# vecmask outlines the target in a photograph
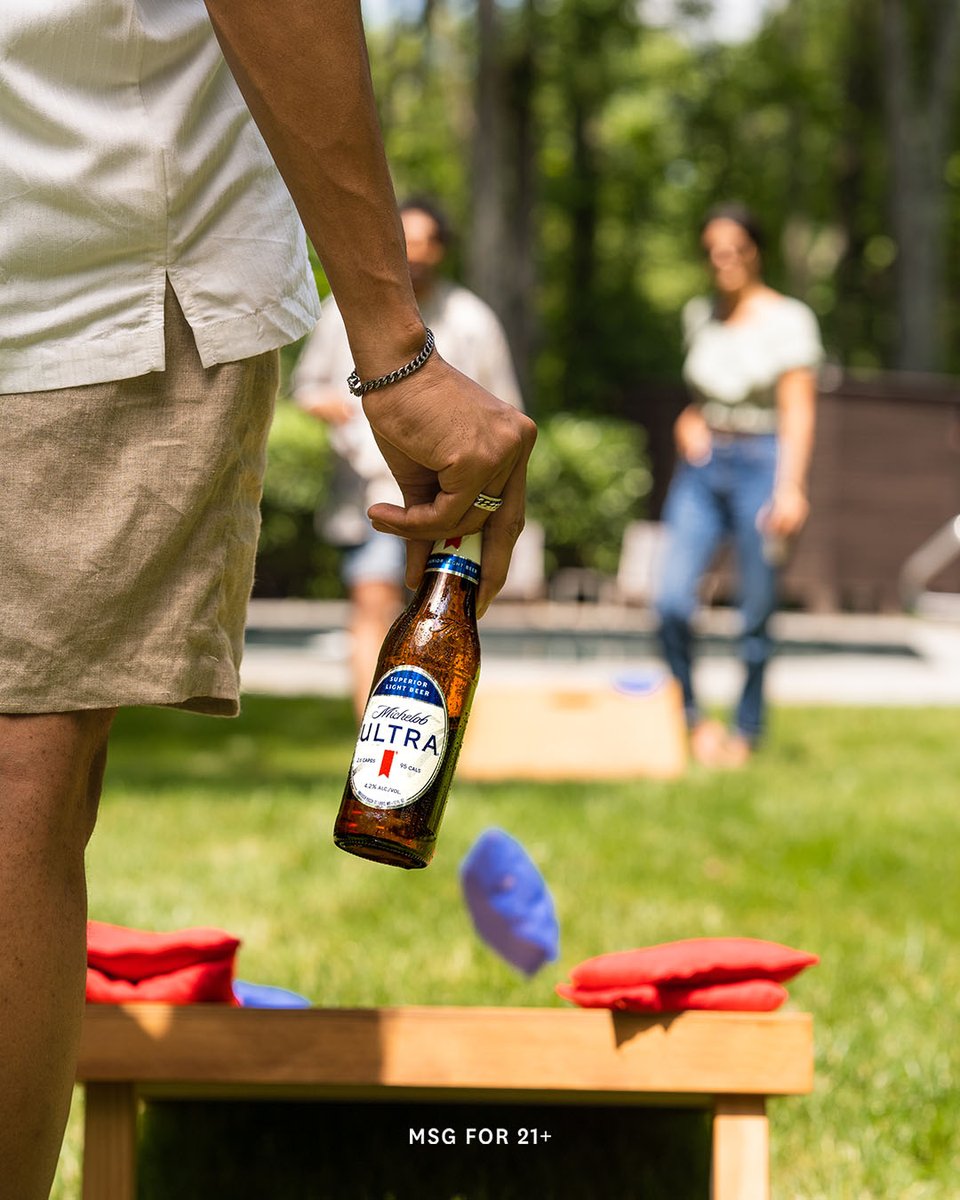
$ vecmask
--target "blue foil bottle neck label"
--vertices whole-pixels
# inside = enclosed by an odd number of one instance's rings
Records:
[[[433,783],[441,766],[449,732],[449,723],[445,698],[439,684],[426,672],[414,666],[400,666],[388,671],[377,683],[366,706],[351,768],[350,780],[353,793],[359,801],[370,808],[388,810],[407,806],[419,799]]]
[[[456,538],[439,539],[434,545],[425,567],[426,571],[454,574],[475,584],[479,584],[482,536],[479,532]]]

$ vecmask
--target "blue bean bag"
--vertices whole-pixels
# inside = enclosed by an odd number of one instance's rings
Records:
[[[310,1000],[290,990],[269,985],[260,985],[237,979],[233,983],[233,993],[238,1004],[243,1007],[262,1008],[300,1008],[311,1007]]]
[[[552,898],[543,877],[521,844],[501,829],[492,828],[480,835],[461,864],[460,877],[464,898],[478,935],[497,953],[515,968],[529,976],[559,956],[559,931]]]

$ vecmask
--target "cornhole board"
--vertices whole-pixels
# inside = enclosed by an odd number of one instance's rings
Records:
[[[687,762],[686,735],[680,690],[671,678],[655,678],[650,686],[635,692],[623,692],[613,685],[587,686],[479,686],[472,710],[457,770],[459,778],[474,780],[521,779],[549,780],[673,778],[683,774]]]
[[[368,1099],[381,1102],[483,1100],[513,1104],[619,1104],[642,1107],[698,1107],[711,1112],[713,1135],[711,1200],[770,1200],[767,1097],[809,1094],[813,1085],[813,1029],[807,1013],[688,1012],[647,1016],[581,1009],[461,1007],[259,1010],[206,1004],[178,1007],[146,1003],[86,1006],[77,1077],[86,1089],[82,1200],[135,1200],[137,1193],[137,1117],[141,1100],[258,1099]]]

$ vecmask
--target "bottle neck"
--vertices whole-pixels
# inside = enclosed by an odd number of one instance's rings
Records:
[[[441,539],[435,542],[425,567],[426,573],[442,573],[456,575],[476,585],[479,583],[482,539],[481,533],[476,533],[454,538]]]
[[[427,606],[435,614],[460,612],[466,619],[475,620],[477,586],[479,581],[481,534],[472,534],[461,538],[437,540],[427,562],[418,595],[418,603]]]

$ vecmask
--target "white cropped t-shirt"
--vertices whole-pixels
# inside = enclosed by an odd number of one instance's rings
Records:
[[[824,357],[817,320],[811,309],[799,300],[781,296],[758,303],[748,319],[728,323],[718,319],[712,299],[700,296],[688,302],[683,311],[683,329],[687,353],[683,369],[684,379],[701,408],[709,425],[716,430],[740,433],[771,433],[777,429],[776,389],[779,378],[788,371],[800,368],[816,369]]]

